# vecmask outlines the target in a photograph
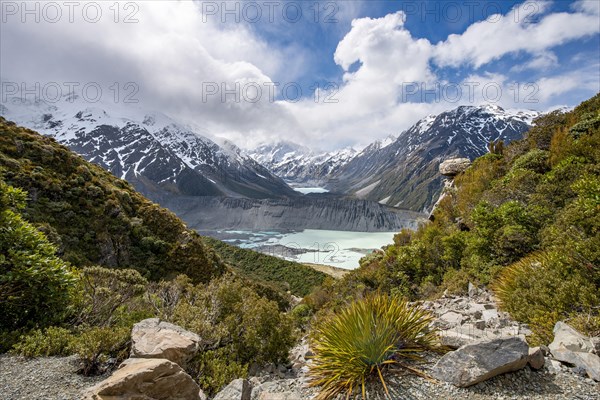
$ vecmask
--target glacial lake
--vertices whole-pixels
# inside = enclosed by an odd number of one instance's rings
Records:
[[[214,232],[208,235],[243,248],[251,249],[275,256],[302,263],[322,264],[345,269],[353,269],[358,268],[360,259],[367,254],[386,245],[393,243],[393,236],[398,232],[352,232],[344,231],[307,229],[302,231],[294,232],[252,231],[234,230]]]

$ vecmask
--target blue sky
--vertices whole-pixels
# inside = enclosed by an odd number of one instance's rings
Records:
[[[575,1],[549,1],[545,9],[531,1],[506,0],[456,1],[426,0],[408,1],[400,0],[382,1],[378,0],[364,1],[301,1],[291,0],[287,2],[302,6],[302,18],[298,22],[290,23],[297,16],[295,7],[289,7],[289,19],[284,17],[283,5],[280,13],[274,10],[275,24],[263,18],[258,22],[245,20],[243,13],[240,22],[248,25],[257,35],[275,46],[302,48],[308,56],[309,62],[305,63],[302,75],[291,78],[302,85],[304,97],[312,97],[311,89],[317,84],[322,86],[332,81],[341,85],[344,71],[332,58],[339,43],[351,28],[352,18],[380,18],[399,11],[406,13],[404,26],[415,39],[424,38],[434,44],[443,41],[453,34],[462,34],[471,24],[487,20],[494,21],[497,13],[507,15],[515,6],[520,10],[518,18],[526,18],[533,23],[552,13],[569,13],[574,11]],[[454,82],[459,82],[469,75],[475,73],[508,73],[511,79],[522,84],[539,80],[550,73],[559,74],[581,68],[586,63],[600,66],[600,34],[595,34],[560,45],[552,46],[552,52],[558,61],[551,68],[522,70],[514,67],[528,62],[530,55],[522,52],[510,53],[479,68],[465,66],[455,67],[433,67],[439,77]],[[557,101],[556,105],[574,105],[600,90],[600,81],[596,86],[573,91]],[[284,82],[290,81],[285,73],[275,79]],[[234,20],[232,14],[224,17],[227,22]],[[355,70],[360,65],[358,61],[351,70]],[[528,108],[539,108],[534,104],[530,104]],[[314,11],[319,4],[319,15]],[[431,101],[431,95],[425,99]],[[534,91],[528,91],[525,96]]]
[[[600,0],[540,0],[404,1],[343,0],[337,1],[289,0],[227,1],[228,13],[220,0],[121,1],[119,18],[115,18],[112,2],[99,2],[103,17],[92,23],[78,10],[73,21],[66,20],[67,10],[58,21],[24,19],[17,9],[4,9],[0,29],[0,81],[30,85],[34,83],[97,83],[109,94],[116,83],[121,87],[132,82],[138,87],[136,107],[161,111],[212,136],[226,138],[243,147],[285,139],[324,150],[363,145],[403,131],[423,117],[463,105],[478,105],[491,102],[506,108],[547,110],[562,106],[573,106],[600,92]],[[101,98],[119,103],[118,107],[130,107],[119,99]],[[134,24],[123,19],[133,11]],[[282,94],[282,87],[292,88],[287,97]],[[320,11],[315,19],[315,4]],[[298,86],[303,96],[297,98]],[[299,18],[296,9],[303,10]]]

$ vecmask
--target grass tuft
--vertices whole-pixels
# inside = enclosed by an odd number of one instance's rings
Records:
[[[426,311],[396,297],[380,294],[374,294],[351,304],[340,313],[330,317],[316,327],[312,339],[312,347],[315,354],[309,373],[311,386],[317,386],[322,388],[316,400],[332,399],[339,395],[345,395],[348,399],[358,390],[364,399],[368,384],[373,381],[381,383],[386,393],[389,393],[384,377],[385,370],[392,365],[402,365],[402,360],[412,360],[420,358],[418,353],[434,348],[437,344],[437,334],[429,327],[433,317]]]

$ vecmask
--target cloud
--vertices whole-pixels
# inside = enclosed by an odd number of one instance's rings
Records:
[[[447,66],[458,67],[462,65],[470,65],[478,68],[506,55],[521,52],[533,54],[538,54],[556,46],[600,32],[597,9],[586,2],[579,2],[574,13],[561,12],[549,14],[542,16],[549,8],[550,2],[528,2],[515,6],[507,15],[496,15],[490,16],[484,21],[477,22],[469,26],[464,33],[451,35],[444,41],[436,44],[434,60],[439,66]],[[538,22],[534,22],[536,17],[540,18]]]
[[[541,71],[546,70],[559,65],[558,58],[555,54],[549,51],[545,51],[547,52],[542,52],[536,55],[530,60],[523,64],[517,65],[511,68],[511,71],[518,72],[528,70]]]
[[[222,23],[219,16],[201,14],[206,3],[187,1],[156,1],[136,2],[138,23],[126,24],[122,20],[127,10],[121,9],[120,22],[115,24],[110,3],[102,2],[103,18],[97,23],[89,23],[79,16],[74,23],[22,22],[19,15],[2,22],[0,41],[0,79],[19,82],[100,82],[105,89],[116,83],[135,82],[139,87],[138,97],[143,105],[202,127],[216,136],[223,136],[241,146],[251,146],[260,142],[286,139],[310,144],[316,148],[332,149],[354,144],[367,144],[375,139],[400,132],[427,114],[437,113],[461,104],[476,104],[487,100],[480,90],[486,85],[498,84],[506,95],[501,101],[503,106],[520,105],[509,98],[510,86],[516,84],[513,73],[544,70],[546,77],[538,80],[541,108],[548,108],[557,97],[583,87],[598,87],[598,68],[568,73],[557,71],[562,61],[552,49],[559,45],[598,34],[598,1],[574,2],[571,12],[552,13],[550,2],[527,2],[528,7],[535,7],[536,18],[522,18],[532,12],[524,6],[516,7],[505,15],[490,16],[489,20],[474,23],[461,33],[435,44],[424,38],[415,37],[405,26],[406,15],[401,11],[376,18],[355,18],[368,12],[368,2],[351,2],[351,8],[342,3],[336,16],[342,23],[331,25],[321,22],[315,29],[318,34],[339,34],[341,38],[334,53],[329,55],[341,71],[340,85],[321,88],[297,102],[272,100],[269,92],[274,82],[293,82],[307,71],[314,72],[319,61],[301,40],[293,40],[310,22],[302,21],[297,25],[279,20],[272,25]],[[442,97],[430,102],[404,98],[406,85],[414,81],[429,90],[437,85],[474,83],[479,85],[473,99],[463,96],[455,102]],[[486,70],[494,61],[513,54],[525,54],[529,59],[512,70],[497,74]],[[245,86],[253,89],[260,86],[262,95],[256,100],[228,94],[222,99],[222,90]],[[456,76],[446,73],[453,68],[460,68]],[[206,94],[217,85],[218,93]],[[346,33],[338,32],[342,27],[350,27]],[[280,36],[281,40],[269,41],[273,36]]]

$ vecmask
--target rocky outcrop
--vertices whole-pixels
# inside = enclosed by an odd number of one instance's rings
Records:
[[[150,318],[142,321],[134,325],[131,336],[132,340],[131,358],[159,358],[169,360],[185,368],[188,360],[194,356],[198,350],[202,339],[196,334],[188,331],[176,325],[162,321],[157,318]]]
[[[236,379],[228,385],[215,396],[213,400],[251,400],[252,387],[249,382],[245,379]]]
[[[454,159],[449,159],[442,162],[439,166],[439,170],[442,175],[450,177],[453,177],[465,171],[471,164],[470,159],[466,158],[452,158]]]
[[[486,341],[481,341],[466,345],[453,352],[448,353],[439,360],[432,370],[432,376],[440,380],[451,383],[458,387],[468,387],[501,374],[522,369],[527,364],[529,357],[529,347],[523,337],[513,337]]]
[[[83,400],[151,400],[200,400],[199,394],[200,388],[189,375],[177,364],[165,359],[128,359],[107,379],[89,389]]]
[[[597,350],[595,341],[583,335],[565,323],[560,321],[555,326],[553,331],[555,336],[553,342],[548,346],[554,359],[574,366],[584,372],[588,376],[596,381],[600,381],[600,357],[596,354]]]

